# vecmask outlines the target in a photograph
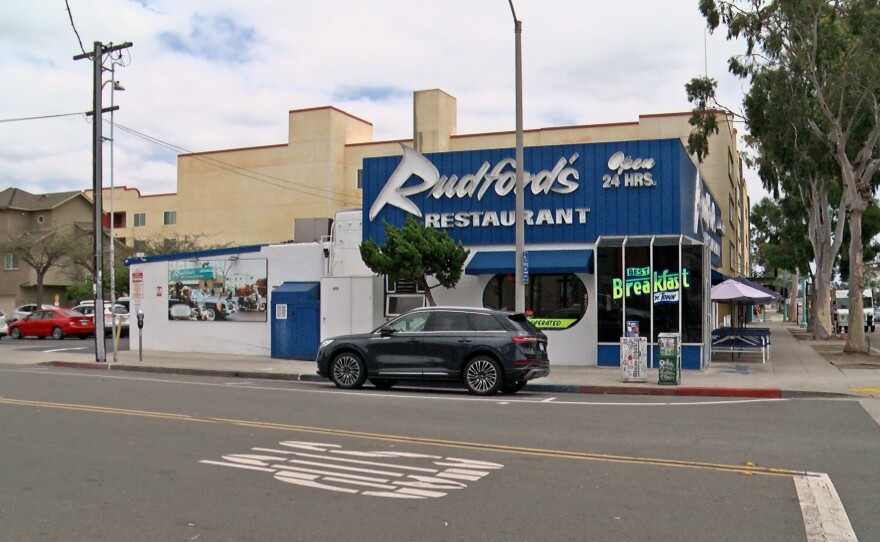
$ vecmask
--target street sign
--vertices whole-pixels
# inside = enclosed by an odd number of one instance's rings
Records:
[[[137,270],[133,270],[131,274],[131,295],[132,299],[137,300],[143,299],[143,271]]]
[[[522,254],[522,284],[528,284],[529,276],[529,262],[528,251],[524,251]]]

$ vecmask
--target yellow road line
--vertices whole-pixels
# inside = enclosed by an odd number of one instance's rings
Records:
[[[756,475],[783,476],[813,476],[810,472],[758,466],[750,463],[738,465],[665,459],[534,448],[405,436],[342,430],[289,424],[209,417],[199,417],[182,414],[104,407],[99,406],[13,399],[0,396],[0,404],[58,409],[85,412],[143,417],[193,422],[223,424],[242,427],[302,432],[352,438],[376,440],[432,446],[558,458],[695,469]]]
[[[880,387],[854,387],[849,389],[850,391],[861,394],[870,395],[880,395]]]

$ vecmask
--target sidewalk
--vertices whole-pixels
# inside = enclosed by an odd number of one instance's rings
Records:
[[[797,341],[789,330],[798,330],[796,325],[782,322],[779,313],[768,314],[768,321],[755,324],[771,329],[771,358],[764,365],[756,355],[745,355],[739,358],[728,353],[718,353],[705,371],[682,371],[681,385],[657,385],[657,369],[648,369],[646,383],[622,382],[620,368],[590,367],[553,364],[550,376],[530,382],[526,390],[566,393],[739,397],[842,397],[847,396],[880,397],[880,370],[839,368],[826,361],[805,341]],[[60,351],[56,352],[13,351],[16,359],[0,362],[21,365],[48,365],[59,367],[116,371],[137,371],[179,374],[330,382],[315,375],[315,361],[278,360],[262,356],[169,352],[152,350],[143,352],[143,362],[138,361],[138,350],[117,352],[117,362],[112,362],[112,351],[108,349],[106,363],[95,363],[94,355]]]

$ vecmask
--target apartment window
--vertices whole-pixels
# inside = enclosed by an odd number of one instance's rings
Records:
[[[134,240],[133,243],[133,248],[135,252],[145,252],[146,250],[146,241],[144,240]]]
[[[145,213],[134,213],[134,227],[141,227],[145,226],[146,222]]]
[[[112,217],[113,227],[116,228],[124,228],[126,225],[126,215],[125,211],[120,213],[113,213]]]
[[[4,257],[4,270],[13,270],[18,269],[18,259],[16,255],[12,254],[5,254]]]
[[[164,225],[176,225],[176,211],[164,211],[163,222]]]

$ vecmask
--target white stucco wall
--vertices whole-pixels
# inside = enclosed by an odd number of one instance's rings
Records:
[[[265,322],[216,322],[168,320],[168,295],[169,261],[137,262],[130,265],[130,273],[143,272],[143,299],[139,305],[145,316],[143,335],[144,349],[180,352],[201,352],[269,356],[271,340],[271,292],[285,282],[327,282],[326,272],[328,265],[320,242],[264,246],[260,251],[240,254],[237,261],[266,260],[269,298]],[[592,297],[595,290],[595,276],[590,274],[577,274],[585,284],[589,302],[585,317],[573,327],[565,330],[547,330],[551,363],[561,365],[596,365],[596,307]],[[464,275],[454,289],[436,288],[432,291],[438,305],[482,307],[483,292],[492,275]],[[366,307],[363,300],[358,301],[358,310],[347,311],[351,317],[362,321],[349,322],[350,332],[368,330],[381,323],[384,306],[382,280],[378,278],[365,278],[368,291],[373,291],[373,307]],[[341,307],[333,307],[332,295],[325,301],[322,294],[322,318],[332,317]],[[137,331],[133,327],[131,349],[139,348]],[[230,256],[204,256],[205,260],[225,260]],[[555,245],[541,248],[554,249],[576,248],[571,246]],[[322,339],[328,330],[322,324]],[[322,284],[322,292],[327,293],[327,284]],[[132,312],[138,302],[133,300]]]
[[[129,273],[143,272],[143,297],[139,309],[144,312],[143,349],[150,350],[185,352],[200,352],[270,356],[270,315],[267,308],[266,321],[248,322],[217,321],[213,322],[174,320],[168,320],[168,303],[169,261],[134,262],[130,266]],[[260,252],[241,253],[238,258],[239,262],[250,260],[266,260],[268,295],[267,306],[271,307],[272,290],[286,281],[303,282],[319,282],[324,265],[322,246],[317,243],[274,245],[263,247]],[[136,328],[132,328],[131,349],[139,349],[139,339]],[[206,260],[224,260],[230,257],[225,256],[205,256]],[[133,313],[138,302],[132,299],[132,309]]]

